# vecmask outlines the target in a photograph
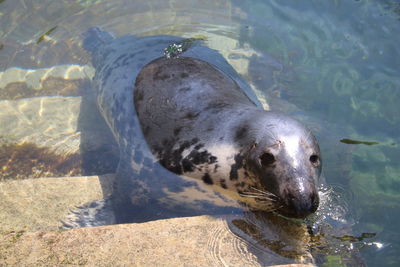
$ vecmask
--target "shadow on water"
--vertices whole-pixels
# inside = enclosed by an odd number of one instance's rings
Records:
[[[6,37],[0,43],[0,70],[15,66],[29,69],[49,67],[59,64],[86,64],[82,55],[74,42],[63,42],[63,38],[75,37],[89,25],[103,25],[122,34],[136,30],[146,34],[148,29],[155,29],[151,33],[171,34],[203,30],[201,23],[230,26],[217,34],[237,36],[233,29],[239,21],[239,43],[269,54],[272,56],[252,56],[249,66],[249,77],[258,88],[264,89],[272,109],[290,114],[302,121],[316,133],[321,144],[326,180],[340,184],[348,194],[354,193],[351,203],[351,214],[358,223],[354,228],[354,237],[349,229],[343,232],[322,234],[295,224],[300,236],[305,237],[282,243],[276,238],[264,237],[262,222],[283,235],[289,235],[290,231],[275,228],[274,223],[285,224],[278,218],[266,218],[252,213],[245,218],[228,221],[232,231],[245,239],[249,238],[248,248],[258,255],[260,262],[266,261],[265,246],[278,258],[277,262],[289,262],[300,255],[290,242],[309,241],[311,254],[318,256],[325,254],[331,255],[325,262],[330,266],[340,265],[341,259],[325,250],[326,244],[320,240],[326,238],[327,243],[344,242],[360,243],[357,247],[364,252],[371,264],[389,266],[398,264],[399,259],[398,206],[399,173],[398,132],[398,55],[397,36],[399,8],[397,1],[312,1],[308,4],[285,1],[231,1],[223,1],[226,5],[219,5],[218,12],[224,16],[215,15],[213,20],[205,7],[201,11],[208,16],[184,17],[192,11],[187,5],[180,11],[179,2],[174,3],[173,14],[159,1],[144,2],[134,11],[118,7],[118,0],[113,10],[108,11],[101,1],[70,1],[72,8],[66,7],[57,9],[57,3],[49,7],[28,1],[0,1],[3,9],[15,2],[32,10],[33,15],[19,18],[17,13],[5,12],[2,27]],[[99,114],[88,84],[76,84],[75,87],[84,86],[78,129],[81,133],[82,175],[99,175],[104,195],[110,194],[109,181],[102,174],[115,173],[119,158],[118,148],[107,126]],[[231,211],[198,212],[178,205],[168,211],[163,204],[150,202],[148,206],[138,206],[134,212],[143,214],[136,221],[147,221],[161,218],[205,214],[223,214]],[[28,88],[20,83],[15,83],[1,91],[3,99],[16,99],[28,91],[25,97],[36,97],[38,92]],[[363,230],[380,233],[376,237],[391,244],[378,252],[374,247],[362,246],[361,238],[376,239],[362,234]],[[27,146],[20,151],[35,151],[50,159],[54,155],[32,146]],[[60,80],[49,80],[45,87],[64,87]],[[19,37],[24,41],[33,40],[29,45],[16,42]],[[89,19],[70,15],[78,11]],[[234,22],[225,20],[228,12]],[[139,14],[131,16],[137,9]]]
[[[83,89],[80,111],[77,130],[81,132],[80,149],[80,153],[82,156],[82,174],[86,176],[115,173],[119,160],[119,151],[118,146],[109,128],[102,117],[97,107],[95,98],[93,91],[92,84],[88,83]]]
[[[203,200],[195,200],[192,206],[184,202],[194,196],[188,195],[171,205],[161,201],[151,199],[144,204],[127,207],[123,212],[129,212],[128,221],[137,223],[169,218],[208,215],[214,216],[230,214],[237,214],[235,218],[226,220],[231,232],[245,241],[248,251],[252,252],[261,264],[286,264],[298,262],[323,264],[327,262],[338,262],[347,266],[362,266],[363,262],[357,249],[339,249],[345,247],[350,247],[353,240],[360,241],[356,238],[352,238],[349,224],[347,229],[333,230],[315,233],[312,226],[306,224],[302,221],[290,220],[270,213],[252,212],[245,212],[241,209],[229,207],[222,207]],[[81,150],[83,157],[83,169],[85,174],[90,175],[94,174],[99,175],[111,172],[116,172],[120,175],[132,175],[132,171],[128,166],[125,171],[122,161],[117,171],[118,157],[118,147],[112,135],[97,109],[94,96],[89,88],[83,96],[79,121],[79,129],[81,133]],[[158,182],[154,179],[165,179],[169,176],[174,176],[155,162],[152,172],[140,172],[140,180],[150,183],[160,183],[153,186],[161,186],[167,184],[172,193],[181,193],[188,188],[194,189],[194,193],[207,194],[207,189],[202,188],[194,181],[183,183],[183,187],[174,188],[174,183],[168,183],[168,181]],[[324,144],[337,142],[336,136],[331,128],[318,121],[309,120],[308,116],[292,107],[291,112],[311,127],[315,127],[314,132],[324,138]],[[348,154],[343,150],[336,145],[335,149],[326,149],[326,156],[331,164],[343,166],[347,159],[342,156]],[[106,197],[109,193],[110,181],[99,178]],[[348,170],[340,167],[335,175],[344,176]],[[282,112],[288,105],[281,101],[279,105]],[[251,65],[257,65],[254,57]],[[277,66],[276,62],[272,60],[273,68]],[[93,145],[93,140],[102,141]],[[135,197],[146,198],[145,194]],[[272,101],[272,105],[276,104]]]
[[[111,195],[114,181],[114,176],[107,174],[115,174],[119,160],[119,151],[118,146],[109,128],[102,117],[97,107],[95,98],[93,91],[92,85],[89,81],[82,90],[80,113],[78,119],[77,131],[81,132],[80,141],[81,169],[82,175],[87,176],[97,175],[98,176],[103,195],[105,198]]]
[[[231,231],[242,239],[246,241],[249,251],[255,255],[261,263],[269,265],[272,264],[313,263],[314,261],[308,249],[308,245],[310,238],[306,225],[298,221],[290,220],[271,213],[259,212],[246,212],[243,217],[234,219],[228,221],[228,225]]]
[[[246,212],[243,216],[227,220],[230,231],[244,242],[251,253],[257,257],[259,262],[263,264],[289,264],[293,263],[316,264],[320,266],[366,266],[365,262],[358,249],[365,245],[374,234],[365,233],[358,237],[350,235],[351,229],[335,229],[331,228],[319,233],[314,233],[310,224],[302,221],[288,219],[271,213],[259,212]]]

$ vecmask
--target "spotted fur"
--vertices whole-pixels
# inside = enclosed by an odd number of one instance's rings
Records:
[[[233,193],[233,197],[257,209],[274,210],[291,217],[303,217],[314,211],[319,202],[315,194],[321,168],[318,144],[312,134],[298,122],[286,116],[262,110],[250,88],[217,52],[203,46],[195,46],[176,58],[166,59],[162,54],[163,48],[182,39],[168,36],[160,36],[140,38],[129,36],[114,39],[101,32],[90,32],[84,44],[92,54],[96,73],[94,81],[99,109],[113,132],[120,148],[121,159],[112,200],[119,222],[128,221],[127,215],[134,213],[125,207],[148,199],[147,195],[169,197],[169,192],[184,192],[188,182],[175,179],[175,174],[196,179],[214,187]],[[275,163],[263,167],[260,159],[267,152]],[[318,165],[310,161],[310,155],[318,158]],[[163,165],[165,172],[156,168],[157,164]]]
[[[289,202],[285,198],[296,198],[297,186],[304,186],[296,183],[298,167],[284,158],[292,155],[285,155],[286,144],[291,140],[284,131],[290,128],[297,135],[312,136],[301,124],[289,118],[261,110],[254,105],[235,82],[206,62],[197,59],[183,57],[175,59],[159,58],[145,66],[136,79],[134,100],[141,126],[144,130],[147,142],[161,164],[172,172],[201,180],[206,184],[219,186],[224,189],[234,191],[240,197],[258,190],[275,195],[276,205],[272,205],[276,209],[284,206],[297,205]],[[307,202],[304,213],[314,210],[317,202],[308,200],[316,197],[316,186],[319,175],[319,169],[312,166],[307,158],[302,157],[303,164],[307,165],[308,177],[301,183],[311,185],[306,189],[312,191],[310,197],[301,196],[299,200]],[[318,146],[313,137],[309,140],[300,138],[299,142],[291,144],[295,150],[305,144],[309,145],[309,151],[298,151],[301,158],[303,153],[319,153]],[[274,146],[278,146],[274,153],[278,155],[283,150],[282,160],[275,160],[272,151]],[[252,157],[253,150],[261,154],[256,157]],[[289,207],[283,213],[292,215]],[[256,209],[263,209],[262,204],[258,203]],[[262,160],[263,153],[268,151],[267,156]],[[290,184],[284,188],[279,184]],[[298,212],[295,217],[304,216]],[[261,145],[262,150],[255,149]],[[269,166],[259,166],[265,164]],[[266,207],[270,208],[270,203]]]

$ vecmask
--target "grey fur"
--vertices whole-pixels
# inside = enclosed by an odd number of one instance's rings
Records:
[[[109,36],[102,38],[104,32],[93,30],[88,32],[89,43],[99,40],[97,45],[86,45],[92,53],[96,74],[94,79],[99,109],[113,132],[120,148],[120,162],[115,189],[112,199],[118,222],[130,221],[133,211],[126,207],[140,205],[150,198],[162,198],[167,187],[169,191],[181,192],[188,182],[179,180],[170,172],[201,180],[207,184],[221,187],[238,193],[240,202],[252,198],[257,204],[249,207],[256,209],[274,210],[286,216],[302,218],[315,211],[318,205],[317,189],[321,166],[318,144],[312,134],[298,122],[286,116],[262,110],[250,87],[241,79],[227,62],[215,51],[203,46],[193,46],[178,58],[167,59],[162,56],[163,49],[180,38],[165,36],[139,38],[128,36],[110,40]],[[261,157],[267,152],[273,155],[274,162],[263,167]],[[299,152],[294,161],[287,150],[289,142]],[[317,157],[317,162],[310,162],[310,156]],[[158,162],[170,171],[158,168]],[[294,144],[292,136],[299,137]]]

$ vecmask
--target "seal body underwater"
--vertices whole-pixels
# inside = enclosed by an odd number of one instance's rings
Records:
[[[118,223],[130,221],[134,215],[129,207],[146,200],[161,198],[168,192],[181,192],[188,182],[177,180],[177,175],[194,178],[224,192],[255,210],[273,210],[287,217],[303,218],[316,211],[319,201],[317,188],[321,171],[320,153],[317,141],[310,131],[297,121],[285,115],[263,110],[250,88],[218,52],[202,45],[193,46],[176,58],[168,58],[163,55],[163,49],[184,39],[170,36],[137,37],[129,36],[114,38],[106,32],[93,28],[87,32],[84,47],[92,53],[93,64],[96,70],[94,85],[99,109],[113,133],[120,148],[120,160],[112,200]]]

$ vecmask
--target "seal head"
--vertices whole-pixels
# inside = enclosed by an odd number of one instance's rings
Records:
[[[297,121],[285,115],[269,112],[261,112],[254,120],[250,121],[249,129],[251,130],[246,138],[253,138],[254,142],[246,156],[246,166],[249,173],[254,176],[259,177],[262,188],[272,194],[275,208],[279,213],[285,216],[295,218],[303,218],[316,211],[319,204],[319,198],[317,189],[322,165],[318,143],[310,131]]]

